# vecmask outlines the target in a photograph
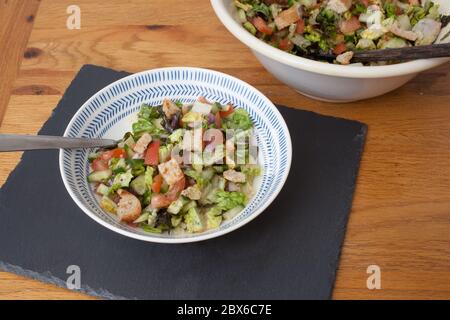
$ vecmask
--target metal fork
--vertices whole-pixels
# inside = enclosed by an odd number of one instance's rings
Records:
[[[37,136],[25,135],[0,134],[0,152],[22,151],[31,150],[65,149],[75,149],[101,147],[112,147],[117,145],[118,141],[107,139],[74,138],[54,136],[49,136],[41,135]]]

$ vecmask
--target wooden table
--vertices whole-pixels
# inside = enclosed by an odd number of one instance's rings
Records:
[[[247,48],[226,31],[214,14],[207,0],[185,0],[182,4],[175,0],[111,0],[107,1],[77,0],[76,4],[81,7],[81,30],[66,29],[67,7],[74,1],[64,0],[0,0],[0,115],[6,110],[0,133],[36,133],[48,117],[76,73],[83,64],[90,63],[132,72],[166,66],[195,66],[215,69],[240,78],[256,86],[274,102],[325,114],[359,120],[369,125],[369,134],[360,172],[355,198],[341,258],[334,294],[335,299],[450,299],[450,64],[427,72],[396,91],[378,98],[360,102],[340,105],[314,101],[298,94],[278,81],[261,67]],[[90,298],[84,295],[3,272],[0,276],[0,299],[67,299]],[[382,290],[366,289],[367,267],[373,264],[379,265],[382,273]],[[0,185],[19,161],[20,154],[0,154]]]

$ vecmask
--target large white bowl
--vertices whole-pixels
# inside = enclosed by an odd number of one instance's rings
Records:
[[[249,114],[254,124],[258,149],[258,160],[263,172],[256,182],[256,193],[243,211],[231,220],[225,222],[217,229],[197,234],[152,234],[119,222],[117,218],[103,211],[100,207],[97,198],[87,180],[89,169],[88,156],[94,149],[60,150],[60,168],[64,185],[75,202],[88,216],[104,226],[116,232],[129,237],[147,241],[165,243],[178,243],[200,241],[220,236],[237,229],[258,216],[277,196],[284,184],[290,169],[292,150],[290,135],[283,118],[275,106],[260,92],[245,82],[225,74],[205,69],[180,67],[156,69],[131,75],[109,85],[97,93],[84,104],[74,116],[67,127],[64,136],[75,137],[120,139],[130,128],[142,103],[146,103],[153,106],[160,105],[165,97],[186,102],[194,102],[200,95],[209,100],[224,103],[231,103],[238,108],[244,108]]]
[[[384,66],[347,66],[324,63],[296,56],[273,47],[258,39],[245,30],[238,21],[235,8],[231,0],[211,0],[215,13],[228,30],[237,38],[251,49],[263,66],[277,78],[300,93],[315,99],[333,102],[347,102],[360,100],[378,96],[393,90],[401,86],[421,72],[440,65],[450,60],[449,58],[439,58],[424,60],[419,60]],[[450,14],[450,0],[435,0],[434,2],[439,3],[442,13]],[[450,36],[443,40],[442,39],[450,29],[450,23],[441,33],[436,42],[450,42]]]

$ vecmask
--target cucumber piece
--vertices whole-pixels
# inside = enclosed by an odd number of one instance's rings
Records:
[[[135,153],[130,146],[126,145],[124,145],[124,149],[127,154],[128,159],[129,158],[134,158],[132,157],[136,154]]]
[[[112,170],[108,169],[109,170],[98,171],[94,171],[88,175],[88,181],[92,183],[95,182],[105,182],[109,180],[109,179],[112,175]]]
[[[159,228],[152,227],[145,224],[141,224],[140,226],[143,230],[144,231],[150,233],[154,233],[161,234],[162,232],[163,231]]]
[[[184,115],[182,119],[183,123],[197,122],[201,122],[203,119],[203,118],[202,114],[196,112],[190,111]]]
[[[251,34],[256,35],[257,30],[256,29],[251,23],[247,21],[247,22],[244,23],[243,26],[246,30],[250,32]]]
[[[178,214],[186,203],[189,201],[184,198],[182,196],[178,198],[178,199],[171,203],[167,209],[167,213],[168,212],[172,214]]]
[[[147,224],[150,226],[154,227],[156,223],[158,217],[157,212],[158,214],[158,209],[151,209],[151,211],[149,211],[149,215],[147,220]]]
[[[131,181],[130,186],[138,195],[144,195],[147,190],[147,186],[145,180],[145,175],[141,175]]]
[[[150,213],[148,212],[144,212],[140,217],[136,219],[133,223],[139,223],[146,222],[148,219]]]
[[[131,134],[123,141],[124,148],[125,146],[129,146],[127,147],[132,148],[135,144],[136,142]]]
[[[109,187],[108,187],[102,183],[97,187],[97,188],[96,192],[101,195],[106,196],[109,194]]]

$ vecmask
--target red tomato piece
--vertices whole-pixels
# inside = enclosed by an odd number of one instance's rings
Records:
[[[158,165],[159,161],[159,153],[160,141],[158,140],[154,140],[156,141],[151,142],[148,147],[145,153],[144,161],[145,165]]]
[[[102,171],[107,170],[109,169],[108,162],[104,160],[99,157],[93,161],[91,165],[93,170],[96,171]]]
[[[256,17],[252,19],[252,23],[258,31],[262,33],[267,35],[271,35],[273,33],[273,29],[269,27],[264,19],[260,17]]]
[[[151,207],[154,208],[162,208],[167,207],[174,201],[178,198],[181,192],[185,187],[186,180],[184,176],[183,177],[183,178],[169,188],[168,192],[164,194],[156,194],[152,196],[151,203]]]

